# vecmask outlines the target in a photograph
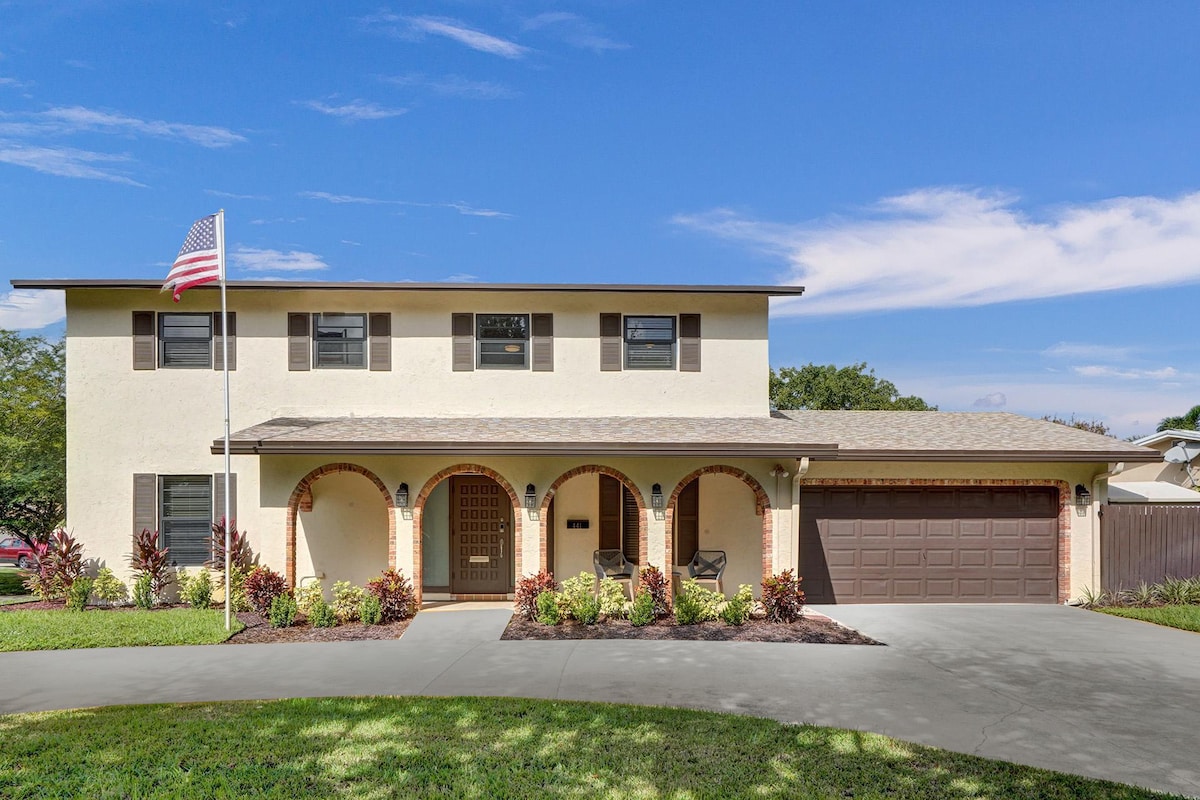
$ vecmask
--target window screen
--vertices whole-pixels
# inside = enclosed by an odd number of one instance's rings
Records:
[[[626,316],[624,320],[625,338],[625,369],[675,369],[676,317],[658,316]]]
[[[211,347],[212,337],[212,314],[180,313],[159,313],[160,366],[165,367],[210,369],[212,365]]]
[[[314,366],[320,368],[364,368],[366,364],[366,314],[323,313],[314,315],[313,328]]]
[[[163,546],[169,550],[170,561],[179,566],[198,566],[210,559],[212,512],[211,478],[207,475],[195,476],[162,476],[160,480],[160,528]]]
[[[481,368],[510,368],[519,369],[528,367],[529,314],[476,314],[477,365]]]

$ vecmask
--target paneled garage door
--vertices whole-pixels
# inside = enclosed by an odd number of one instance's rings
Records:
[[[809,603],[865,602],[1057,602],[1059,491],[1053,488],[924,487],[804,487],[801,498],[800,571]]]

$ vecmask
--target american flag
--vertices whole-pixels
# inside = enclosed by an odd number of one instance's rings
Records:
[[[191,287],[221,279],[222,275],[222,266],[216,236],[217,214],[198,219],[192,226],[175,260],[163,286],[163,291],[172,290],[174,302],[179,302],[181,293]]]

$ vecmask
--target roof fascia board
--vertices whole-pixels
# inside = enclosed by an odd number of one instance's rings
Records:
[[[838,448],[837,461],[915,461],[976,463],[981,462],[1085,462],[1089,463],[1121,461],[1132,462],[1155,462],[1161,460],[1161,454],[1151,451],[1145,453],[1126,451],[1111,451],[1041,450],[1035,451],[1003,450],[861,450]]]

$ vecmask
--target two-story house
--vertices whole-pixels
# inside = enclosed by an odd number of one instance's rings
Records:
[[[562,578],[591,569],[594,550],[620,547],[631,561],[677,571],[700,548],[727,552],[726,590],[788,568],[797,568],[811,601],[1064,601],[1096,579],[1096,508],[1115,463],[1157,459],[1153,451],[1051,423],[996,413],[770,411],[768,397],[768,303],[771,296],[800,294],[799,287],[230,282],[228,331],[222,331],[215,287],[190,290],[177,305],[147,280],[21,280],[15,287],[66,290],[69,526],[92,557],[122,573],[137,530],[158,529],[178,566],[196,566],[208,558],[208,533],[223,498],[221,352],[227,334],[230,352],[234,517],[262,559],[296,584],[311,576],[362,583],[390,565],[402,569],[425,597],[508,597],[517,577],[545,568]]]

